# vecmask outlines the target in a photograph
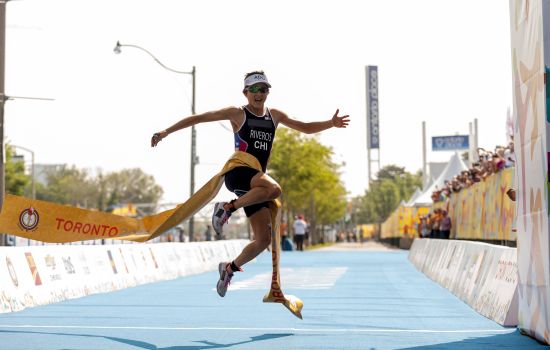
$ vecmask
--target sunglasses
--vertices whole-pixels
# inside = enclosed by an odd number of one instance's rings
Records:
[[[269,88],[265,86],[252,86],[246,89],[252,93],[267,93],[269,92]]]

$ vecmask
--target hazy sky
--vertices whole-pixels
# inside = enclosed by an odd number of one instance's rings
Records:
[[[189,195],[190,133],[187,129],[171,135],[155,148],[150,148],[150,136],[191,113],[191,77],[166,71],[142,51],[125,47],[119,56],[113,53],[116,42],[139,45],[149,50],[166,65],[177,70],[188,71],[195,65],[197,70],[196,111],[201,112],[247,103],[241,92],[244,72],[263,68],[273,86],[267,104],[303,121],[327,120],[337,108],[352,117],[348,129],[331,129],[320,134],[320,142],[334,148],[336,161],[344,163],[342,178],[351,195],[363,194],[367,184],[365,65],[378,65],[379,74],[381,164],[399,164],[412,172],[422,169],[421,121],[426,121],[428,137],[468,133],[468,125],[476,117],[479,121],[479,146],[489,148],[506,142],[505,126],[507,109],[512,103],[509,15],[508,0],[445,1],[340,0],[328,1],[249,1],[23,0],[7,3],[6,58],[6,94],[12,96],[51,97],[55,102],[20,100],[7,101],[5,112],[5,134],[8,142],[34,150],[37,163],[65,163],[106,172],[137,167],[152,175],[165,191],[164,201],[182,203]],[[219,170],[233,150],[233,136],[227,121],[224,127],[218,123],[197,125],[197,151],[201,162],[196,168],[196,189]],[[444,161],[452,155],[447,152],[428,152],[428,161]],[[231,198],[224,190],[219,198]]]

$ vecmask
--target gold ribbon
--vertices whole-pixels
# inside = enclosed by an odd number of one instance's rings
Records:
[[[264,296],[263,300],[264,302],[281,303],[292,313],[298,318],[302,319],[301,311],[303,307],[303,303],[302,300],[293,295],[284,295],[281,289],[280,276],[279,270],[280,250],[281,246],[279,225],[280,221],[279,212],[279,208],[280,204],[278,200],[270,202],[271,218],[274,224],[272,228],[271,246],[272,256],[272,266],[273,268],[272,279],[269,292]]]
[[[262,171],[261,165],[255,157],[245,152],[237,151],[230,158],[219,173],[212,178],[185,202],[173,209],[139,219],[124,217],[112,214],[63,205],[6,194],[0,218],[0,232],[40,241],[54,243],[61,243],[101,239],[114,239],[144,242],[157,237],[192,216],[214,198],[223,184],[225,174],[236,167],[245,166]],[[282,303],[295,315],[301,319],[302,301],[293,296],[285,296],[280,289],[279,268],[279,258],[280,240],[278,211],[280,204],[275,200],[270,203],[272,222],[272,243],[273,277],[270,291],[264,298],[264,302],[277,302]]]

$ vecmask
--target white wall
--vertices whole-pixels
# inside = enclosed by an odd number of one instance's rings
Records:
[[[409,260],[421,271],[429,277],[450,291],[481,314],[505,326],[516,326],[518,322],[518,310],[517,287],[518,283],[517,250],[513,248],[493,245],[479,242],[435,239],[415,239],[409,253]]]
[[[96,245],[58,245],[11,247],[0,247],[0,313],[18,311],[26,308],[84,296],[91,294],[111,291],[143,284],[216,270],[219,262],[234,259],[248,242],[247,240],[225,240],[210,242],[142,244]]]

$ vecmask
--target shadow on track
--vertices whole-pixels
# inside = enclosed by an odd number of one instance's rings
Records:
[[[77,334],[50,332],[28,331],[12,331],[0,330],[0,333],[36,334],[47,335],[53,335],[77,337],[102,338],[125,344],[131,345],[141,349],[152,350],[204,350],[213,349],[228,348],[236,345],[240,345],[260,341],[280,338],[295,335],[292,333],[270,334],[265,334],[257,336],[253,336],[248,340],[237,342],[224,344],[211,342],[206,340],[192,341],[196,343],[201,343],[204,345],[174,346],[164,347],[160,348],[153,344],[137,340],[136,340],[107,336],[84,334]],[[62,350],[72,350],[70,349],[59,349]]]

